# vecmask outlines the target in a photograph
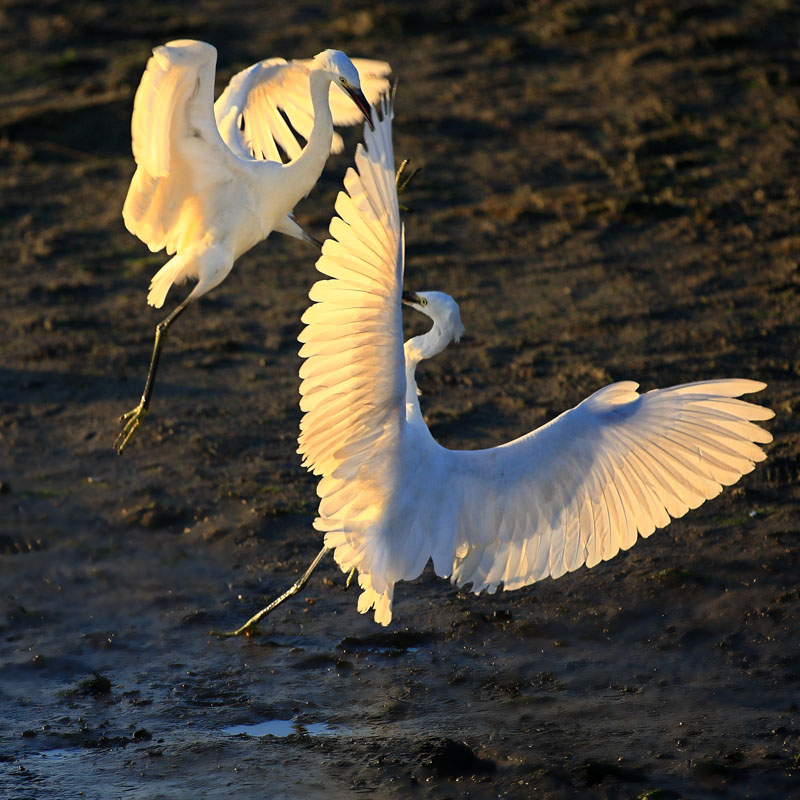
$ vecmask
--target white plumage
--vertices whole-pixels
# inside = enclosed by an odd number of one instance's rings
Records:
[[[177,256],[155,276],[147,302],[160,308],[171,284],[191,276],[199,279],[192,295],[198,298],[225,278],[237,257],[276,230],[305,238],[300,228],[288,218],[295,204],[314,187],[329,153],[341,151],[342,141],[332,125],[353,124],[361,118],[362,110],[335,85],[357,96],[362,90],[360,67],[364,71],[363,93],[369,103],[388,87],[388,63],[348,58],[339,51],[325,51],[312,60],[292,61],[271,58],[236,74],[215,104],[213,99],[216,50],[209,43],[180,40],[155,48],[136,94],[132,123],[132,147],[137,166],[122,212],[126,226],[154,252],[164,249]],[[308,141],[302,149],[292,128]],[[284,165],[278,146],[291,159]]]
[[[172,285],[193,277],[198,282],[191,293],[158,327],[149,376],[139,405],[123,416],[124,425],[115,445],[120,453],[147,411],[163,335],[184,308],[224,280],[238,257],[275,231],[314,242],[293,219],[292,208],[313,188],[332,149],[338,152],[343,144],[333,125],[353,124],[363,115],[370,119],[370,103],[388,88],[388,63],[350,59],[342,52],[329,49],[306,61],[267,60],[254,65],[235,76],[215,104],[213,99],[216,50],[209,43],[180,39],[154,49],[136,94],[132,122],[132,147],[137,166],[122,210],[126,226],[154,252],[164,249],[172,258],[152,277],[147,303],[161,308]],[[302,148],[296,134],[307,140]]]
[[[437,574],[474,590],[514,589],[610,558],[722,491],[766,457],[759,445],[771,441],[771,435],[753,422],[772,418],[771,410],[735,398],[764,388],[764,383],[748,380],[710,380],[638,394],[636,382],[624,381],[607,386],[544,426],[508,444],[483,451],[451,451],[435,443],[421,415],[414,376],[418,362],[439,352],[464,332],[457,304],[438,291],[405,296],[404,302],[433,318],[432,330],[403,344],[401,312],[403,269],[403,235],[398,212],[391,133],[392,107],[384,100],[383,115],[356,154],[356,170],[348,170],[317,269],[331,279],[316,282],[309,295],[314,302],[303,317],[301,407],[304,412],[299,442],[305,465],[319,475],[319,516],[315,523],[342,570],[358,569],[360,586],[359,611],[374,609],[374,620],[385,626],[391,621],[394,583],[417,577],[430,558]]]
[[[280,57],[259,62],[235,75],[214,105],[215,118],[223,139],[233,151],[243,156],[281,161],[297,157],[302,149],[296,134],[309,140],[315,119],[309,83],[309,71],[315,66],[312,59],[288,61]],[[361,88],[368,101],[373,104],[387,89],[390,66],[382,61],[354,58],[352,62],[358,73]],[[348,97],[331,84],[328,99],[334,125],[354,125],[363,119],[362,111]],[[330,151],[337,154],[343,150],[343,139],[334,130]]]

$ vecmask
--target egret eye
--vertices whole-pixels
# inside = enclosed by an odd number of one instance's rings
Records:
[[[346,85],[347,82],[345,78],[341,76],[340,81],[342,85]]]
[[[420,305],[422,306],[426,306],[428,302],[426,298],[422,297],[421,299],[420,297]]]

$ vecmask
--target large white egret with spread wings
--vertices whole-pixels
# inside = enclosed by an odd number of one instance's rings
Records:
[[[437,354],[464,332],[457,303],[441,292],[403,293],[404,245],[395,189],[390,107],[386,106],[373,134],[365,130],[366,148],[357,148],[356,170],[349,170],[316,268],[331,279],[318,281],[309,293],[313,303],[303,316],[301,386],[303,416],[299,441],[305,465],[319,476],[319,516],[314,526],[324,533],[325,546],[299,582],[235,633],[247,633],[270,609],[301,588],[313,568],[330,549],[342,571],[357,570],[362,593],[357,606],[362,613],[374,608],[375,621],[385,626],[391,621],[394,584],[417,577],[430,559],[438,575],[475,591],[518,588],[607,560],[733,484],[766,456],[757,444],[771,441],[771,435],[752,421],[772,418],[773,411],[735,398],[764,388],[764,383],[741,379],[710,380],[641,393],[631,380],[611,384],[538,429],[500,447],[471,451],[451,451],[437,444],[421,415],[415,376],[418,363]],[[431,330],[402,344],[401,301],[433,319]]]
[[[388,63],[350,58],[338,50],[325,50],[309,61],[264,60],[235,75],[218,100],[214,103],[215,47],[195,40],[177,40],[154,49],[135,97],[132,124],[132,147],[137,167],[122,211],[126,227],[156,252],[165,249],[172,258],[152,277],[147,302],[160,309],[171,286],[192,277],[198,280],[193,290],[157,327],[150,367],[140,404],[122,416],[123,427],[114,444],[120,454],[148,411],[164,335],[177,317],[193,302],[224,280],[238,257],[275,231],[316,243],[293,219],[292,208],[313,188],[331,151],[340,152],[343,144],[333,125],[353,124],[365,116],[371,126],[371,105],[388,87]],[[302,148],[297,133],[307,141]]]

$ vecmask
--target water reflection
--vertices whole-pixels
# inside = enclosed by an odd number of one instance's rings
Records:
[[[336,735],[337,731],[326,723],[304,723],[291,720],[268,720],[250,725],[237,725],[223,728],[222,733],[231,735],[244,734],[255,737],[267,736],[286,737],[293,734],[314,736],[319,735]]]

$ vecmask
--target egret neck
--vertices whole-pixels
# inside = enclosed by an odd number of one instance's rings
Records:
[[[317,181],[330,154],[334,129],[329,100],[331,78],[325,71],[312,69],[309,74],[314,123],[306,145],[298,156],[283,167],[287,176],[283,185],[294,188],[294,193],[286,205],[288,209],[293,208],[301,199],[305,197]]]
[[[452,331],[447,329],[437,318],[428,332],[407,340],[404,344],[405,372],[406,376],[406,415],[409,422],[413,417],[422,420],[418,397],[418,391],[415,379],[415,371],[417,366],[421,361],[434,356],[443,351],[452,339]]]

